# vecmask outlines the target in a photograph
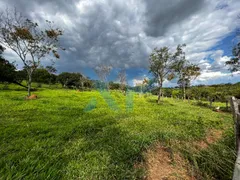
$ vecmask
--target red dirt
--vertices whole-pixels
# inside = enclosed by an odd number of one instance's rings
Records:
[[[187,161],[183,159],[180,155],[176,153],[172,153],[166,148],[160,145],[155,145],[154,149],[150,149],[145,153],[146,161],[145,166],[147,170],[147,175],[146,179],[149,180],[193,180],[197,179],[193,176],[191,176],[189,171],[188,170],[188,165]],[[200,150],[206,149],[209,145],[214,143],[221,139],[223,131],[221,130],[215,130],[211,129],[207,134],[205,140],[193,142],[191,144],[196,147],[199,151]]]
[[[172,154],[173,158],[171,158],[171,153],[165,148],[163,146],[157,145],[154,150],[149,150],[146,154],[146,164],[148,172],[146,180],[177,180],[175,179],[184,180],[195,180],[195,178],[190,176],[188,173],[186,166],[186,162],[177,154]]]
[[[32,96],[27,96],[26,99],[27,100],[37,99],[37,95],[35,94],[30,95]]]

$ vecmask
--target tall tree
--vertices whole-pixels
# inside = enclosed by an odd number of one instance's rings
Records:
[[[58,28],[54,28],[52,22],[46,21],[48,27],[45,29],[39,29],[38,24],[29,19],[25,17],[15,9],[13,10],[7,10],[0,13],[0,43],[4,46],[10,49],[17,54],[22,61],[26,69],[28,76],[28,96],[32,95],[31,94],[32,73],[39,67],[41,62],[46,56],[52,54],[57,58],[61,58],[57,52],[59,48],[64,49],[60,47],[59,41],[59,37],[64,33]]]
[[[191,86],[191,81],[197,78],[200,74],[200,68],[196,65],[192,64],[188,64],[184,67],[183,68],[181,78],[180,77],[178,83],[182,85],[181,86],[183,89],[183,98],[186,99],[186,88]]]
[[[151,54],[149,59],[150,65],[149,70],[150,68],[150,71],[157,80],[158,82],[159,88],[158,99],[157,101],[159,105],[160,101],[160,100],[162,92],[162,87],[163,83],[166,79],[170,80],[174,78],[173,69],[174,64],[175,60],[173,57],[173,55],[170,51],[168,47],[164,47],[159,49],[155,48]]]
[[[126,73],[125,69],[120,69],[120,71],[118,73],[118,78],[120,82],[120,88],[123,93],[125,93],[126,85],[127,84]]]
[[[174,69],[179,78],[178,83],[182,89],[182,94],[184,101],[186,98],[186,88],[190,86],[191,81],[196,78],[200,75],[200,68],[196,65],[192,64],[188,61],[187,61],[185,57],[185,53],[183,50],[183,49],[186,45],[184,44],[182,45],[178,45],[177,48],[176,52],[173,57],[174,57],[175,61],[174,65]]]
[[[104,82],[104,83],[108,90],[109,86],[108,88],[108,82],[107,84],[108,79],[107,79],[112,69],[112,67],[110,66],[105,65],[102,65],[98,66],[94,69],[100,80],[100,81]]]

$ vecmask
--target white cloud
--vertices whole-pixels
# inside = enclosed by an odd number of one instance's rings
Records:
[[[137,79],[133,79],[132,82],[134,87],[137,86],[141,85],[143,81],[143,79],[141,80]]]
[[[197,81],[202,81],[200,82],[208,81],[210,79],[216,79],[220,77],[230,76],[230,73],[224,73],[217,71],[219,72],[202,72],[202,73],[197,79]]]

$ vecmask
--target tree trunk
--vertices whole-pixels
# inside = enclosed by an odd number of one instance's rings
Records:
[[[158,100],[157,103],[159,104],[161,100],[162,88],[162,83],[160,83],[159,92],[158,96]]]
[[[213,100],[211,98],[210,100],[210,107],[212,107],[212,104]]]
[[[31,89],[32,77],[32,73],[30,69],[28,72],[28,96],[31,96]]]
[[[187,99],[186,98],[186,89],[184,84],[183,86],[183,100]]]
[[[81,82],[81,88],[83,91],[84,87],[84,82]]]

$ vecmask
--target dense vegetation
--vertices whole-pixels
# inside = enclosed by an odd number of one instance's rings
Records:
[[[189,99],[193,99],[205,101],[212,101],[225,102],[230,100],[228,99],[232,96],[236,96],[234,97],[240,98],[240,83],[232,84],[228,83],[230,84],[226,84],[206,85],[201,85],[189,87],[186,91],[186,98]],[[178,87],[174,87],[176,88],[164,88],[163,93],[164,96],[182,99],[183,98],[182,93],[182,89]],[[152,92],[153,94],[157,94],[158,92],[158,90],[157,89],[153,89]]]

